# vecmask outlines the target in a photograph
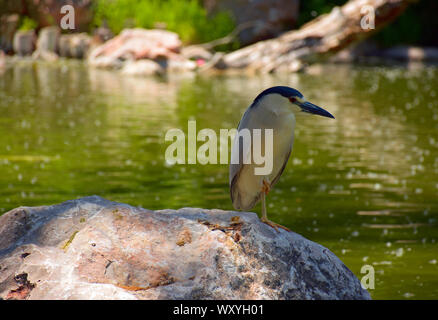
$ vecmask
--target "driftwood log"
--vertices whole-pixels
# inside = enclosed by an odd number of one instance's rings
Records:
[[[225,55],[213,65],[217,69],[244,69],[254,72],[266,73],[280,71],[294,72],[301,69],[305,64],[321,60],[351,45],[368,37],[398,17],[413,0],[351,0],[341,7],[335,7],[330,13],[322,15],[304,25],[300,29],[287,32],[276,38],[256,43]],[[361,28],[361,21],[370,11],[374,11],[374,29]]]

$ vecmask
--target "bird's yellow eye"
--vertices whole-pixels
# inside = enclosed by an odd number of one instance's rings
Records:
[[[294,103],[298,100],[294,97],[289,97],[289,99],[291,103]]]

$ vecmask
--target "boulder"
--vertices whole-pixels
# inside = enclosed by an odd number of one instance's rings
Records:
[[[158,59],[181,59],[179,52],[181,48],[181,42],[177,34],[169,31],[155,29],[151,30],[137,28],[133,29],[125,29],[120,34],[101,45],[93,49],[90,53],[88,60],[92,66],[110,66],[109,60],[113,61],[116,68],[118,61],[129,60],[149,59],[153,60]]]
[[[37,50],[42,51],[44,51],[56,53],[58,50],[58,43],[60,35],[60,30],[58,27],[54,26],[49,26],[51,27],[46,27],[41,29],[38,35],[37,46]]]
[[[13,45],[13,49],[16,54],[22,56],[31,55],[35,48],[35,42],[36,38],[34,30],[26,30],[28,31],[19,30],[14,34]]]
[[[7,299],[370,299],[368,292],[362,288],[358,279],[330,250],[295,233],[282,230],[277,231],[261,222],[255,213],[189,208],[153,211],[110,201],[95,196],[65,202],[59,205],[36,207],[21,207],[8,212],[0,217],[0,298]]]
[[[438,61],[438,47],[420,47],[400,45],[385,49],[379,48],[375,42],[365,40],[357,45],[344,49],[329,59],[332,62],[349,63],[359,61],[375,62],[378,63],[384,60],[397,61],[405,63],[414,62],[422,62],[426,63],[429,62],[433,63]]]

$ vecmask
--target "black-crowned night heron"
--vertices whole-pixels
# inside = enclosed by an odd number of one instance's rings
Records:
[[[276,86],[267,89],[259,94],[245,112],[238,126],[232,149],[229,180],[231,197],[234,208],[240,210],[251,210],[261,198],[262,206],[262,221],[278,231],[278,227],[289,230],[285,227],[271,221],[267,218],[265,197],[278,180],[285,168],[293,147],[296,116],[305,113],[334,118],[329,112],[305,100],[300,92],[292,88],[284,86]],[[264,154],[264,158],[271,157],[272,164],[270,172],[260,174],[256,174],[256,168],[261,168],[262,164],[251,160],[251,152],[254,156],[255,145],[256,141],[260,141],[260,154]],[[272,146],[265,145],[265,141],[268,134],[266,129],[271,129],[272,135]],[[251,137],[249,144],[245,142],[245,136],[242,132],[249,132]],[[269,138],[266,142],[269,143]]]

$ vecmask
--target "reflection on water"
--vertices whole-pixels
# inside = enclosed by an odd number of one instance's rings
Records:
[[[438,200],[438,69],[431,67],[409,68],[389,67],[349,67],[343,66],[313,67],[310,73],[246,78],[237,76],[215,77],[176,76],[165,79],[123,77],[115,72],[87,69],[80,63],[71,62],[63,64],[23,63],[6,70],[0,77],[0,213],[21,205],[31,206],[54,203],[91,194],[152,209],[177,208],[185,206],[232,209],[228,188],[228,167],[224,165],[166,165],[164,135],[169,128],[180,128],[187,131],[187,120],[197,120],[197,129],[211,128],[218,132],[220,128],[234,128],[247,106],[261,90],[274,85],[287,85],[298,88],[311,101],[323,107],[336,116],[336,120],[307,116],[298,120],[294,150],[285,172],[268,199],[268,211],[271,219],[331,249],[360,277],[360,268],[367,263],[376,269],[376,289],[371,291],[373,298],[438,298],[438,246]]]

